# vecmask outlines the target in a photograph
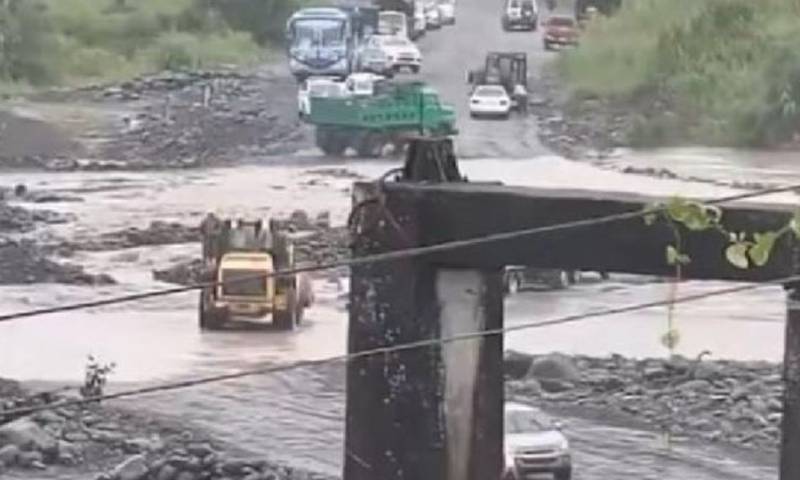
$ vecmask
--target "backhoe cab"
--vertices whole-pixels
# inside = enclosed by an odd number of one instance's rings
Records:
[[[305,309],[313,303],[313,294],[310,281],[305,275],[273,276],[274,272],[294,268],[295,262],[292,242],[277,222],[269,222],[269,227],[265,229],[262,221],[221,221],[209,215],[202,225],[203,256],[205,279],[210,285],[201,290],[199,306],[199,325],[201,329],[221,329],[235,319],[271,324],[280,329],[289,330],[300,324]]]
[[[523,52],[489,52],[486,56],[484,66],[467,72],[467,83],[475,87],[483,85],[501,85],[512,100],[512,105],[516,111],[526,112],[528,104],[528,86],[527,55]]]

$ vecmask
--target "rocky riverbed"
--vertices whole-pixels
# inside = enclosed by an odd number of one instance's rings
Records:
[[[96,275],[85,272],[81,266],[50,259],[50,249],[45,247],[41,243],[22,235],[34,232],[39,226],[66,223],[70,221],[71,217],[47,210],[32,210],[9,204],[0,199],[0,273],[0,285],[40,283],[61,283],[87,285],[102,285],[114,283],[114,279],[107,275]]]
[[[72,397],[50,392],[34,394],[25,391],[15,382],[0,379],[0,473],[18,474],[26,478],[65,476],[69,478],[95,478],[99,480],[185,480],[212,479],[249,480],[320,480],[326,477],[305,471],[271,463],[262,459],[241,458],[233,448],[217,443],[188,426],[174,421],[115,408],[105,408],[100,405],[62,406],[15,418],[1,415],[3,411],[45,405]]]
[[[55,105],[59,110],[90,112],[88,116],[101,115],[91,121],[103,125],[84,137],[71,138],[66,128],[59,130],[59,120],[51,115],[47,123],[5,112],[0,115],[8,131],[22,131],[21,145],[15,147],[15,138],[4,138],[6,145],[0,148],[0,167],[63,171],[86,170],[130,170],[203,167],[234,164],[265,156],[287,154],[309,145],[306,131],[296,116],[296,86],[291,78],[265,68],[254,72],[220,71],[166,72],[113,85],[97,85],[79,89],[39,93],[24,105],[26,112],[36,114],[38,107]],[[39,143],[48,144],[49,148],[38,148]]]
[[[717,442],[770,451],[778,447],[782,415],[782,392],[781,365],[764,362],[742,362],[684,358],[635,360],[618,356],[603,358],[558,355],[532,356],[508,351],[506,358],[507,391],[510,395],[523,397],[549,408],[566,408],[573,414],[592,415],[607,419],[616,418],[645,424],[655,429],[667,431],[676,436],[691,436],[710,442]]]

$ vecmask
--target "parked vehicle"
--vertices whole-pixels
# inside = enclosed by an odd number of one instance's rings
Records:
[[[545,50],[551,50],[556,46],[562,47],[567,46],[576,46],[579,42],[579,31],[577,23],[573,17],[560,15],[550,17],[545,20],[543,25],[544,29],[543,44]]]
[[[572,463],[569,442],[562,432],[560,422],[553,420],[536,408],[516,402],[506,402],[504,406],[504,472],[502,480],[526,480],[540,474],[552,474],[555,480],[572,480]]]
[[[501,23],[503,30],[507,31],[515,29],[532,30],[536,30],[538,26],[539,9],[537,0],[505,0],[504,10],[502,16]]]
[[[394,11],[383,11],[379,13],[378,25],[378,29],[377,33],[381,35],[390,35],[397,36],[408,39],[408,21],[405,13]]]
[[[524,289],[533,285],[542,286],[553,289],[564,289],[577,282],[578,276],[577,272],[571,271],[551,269],[544,269],[520,266],[508,266],[504,272],[504,286],[506,294],[515,294]]]
[[[312,304],[314,299],[310,281],[307,276],[299,275],[274,278],[268,275],[275,271],[295,268],[294,250],[288,232],[280,227],[277,222],[270,222],[267,230],[262,221],[223,221],[212,216],[207,216],[202,228],[204,274],[210,282],[218,282],[217,285],[204,287],[200,293],[198,318],[200,329],[221,329],[234,319],[245,319],[251,322],[271,323],[282,329],[292,329],[302,321],[304,310]]]
[[[357,70],[360,72],[368,72],[382,75],[391,78],[394,74],[394,62],[380,43],[371,41],[364,45],[359,53]]]
[[[372,0],[372,3],[382,12],[397,12],[405,14],[407,36],[412,40],[415,40],[423,35],[426,31],[424,7],[422,0]]]
[[[414,31],[416,32],[416,36],[412,36],[411,39],[415,40],[419,37],[424,36],[428,29],[427,22],[427,17],[425,13],[424,4],[422,0],[413,0],[414,8],[413,19]]]
[[[575,18],[579,21],[585,20],[589,10],[592,9],[596,12],[607,16],[616,13],[622,5],[622,0],[575,0],[574,5],[574,12]]]
[[[440,12],[438,6],[437,0],[427,0],[424,5],[426,24],[427,30],[432,30],[441,28],[442,22]]]
[[[307,8],[297,11],[288,19],[286,28],[287,50],[290,72],[300,81],[315,75],[334,75],[343,77],[354,71],[357,52],[364,41],[377,30],[378,9],[366,7],[357,8],[341,7],[339,8]]]
[[[345,96],[345,87],[343,82],[334,77],[310,77],[303,81],[298,88],[298,115],[301,119],[305,119],[310,113],[310,97],[315,96],[326,97]]]
[[[374,83],[374,95],[367,97],[345,98],[311,98],[311,114],[308,121],[316,126],[316,144],[327,155],[341,156],[351,146],[361,157],[379,157],[387,145],[392,145],[395,150],[402,150],[410,138],[420,134],[451,135],[456,133],[454,108],[441,102],[437,92],[422,82],[394,82],[385,81]]]
[[[354,73],[347,77],[344,83],[346,93],[350,96],[366,97],[374,95],[376,86],[377,83],[386,79],[385,76],[367,72],[360,72],[358,73]]]
[[[422,57],[421,53],[418,47],[408,39],[394,36],[377,35],[370,38],[369,47],[381,49],[386,55],[391,68],[395,70],[408,69],[414,73],[418,73],[421,69]]]
[[[441,22],[444,25],[451,25],[455,24],[456,20],[455,9],[455,0],[438,0],[438,4]]]
[[[473,118],[490,116],[495,117],[508,118],[510,114],[512,102],[505,89],[499,85],[480,85],[475,88],[470,97],[469,106],[470,116]]]
[[[467,76],[467,82],[475,87],[479,85],[499,85],[503,87],[511,100],[511,109],[524,112],[527,110],[528,98],[527,55],[523,52],[489,52],[486,56],[484,65],[480,68],[468,71]]]

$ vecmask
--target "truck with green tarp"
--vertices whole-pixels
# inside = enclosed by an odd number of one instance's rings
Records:
[[[409,138],[416,135],[452,135],[457,133],[455,126],[455,111],[453,107],[442,102],[434,89],[421,82],[395,82],[383,81],[376,84],[374,96],[311,97],[311,112],[307,120],[316,128],[316,145],[327,155],[342,156],[348,148],[353,148],[361,157],[379,157],[389,144],[397,151],[403,151]]]

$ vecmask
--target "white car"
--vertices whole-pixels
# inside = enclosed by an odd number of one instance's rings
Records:
[[[425,5],[424,9],[425,11],[426,25],[428,30],[434,29],[438,29],[442,26],[440,13],[437,2],[439,0],[429,0]]]
[[[378,33],[382,35],[393,35],[408,38],[408,25],[405,13],[394,11],[383,11],[379,13],[378,26]]]
[[[456,20],[455,15],[455,0],[438,0],[438,7],[440,16],[440,20],[443,25],[454,25]]]
[[[470,97],[469,106],[470,116],[474,118],[484,116],[492,116],[506,118],[510,115],[512,104],[512,100],[508,95],[504,87],[499,85],[480,85],[475,88]]]
[[[334,77],[309,77],[299,85],[297,98],[298,104],[298,116],[303,119],[309,116],[311,112],[311,97],[333,97],[345,95],[344,83]]]
[[[396,36],[378,35],[374,35],[369,40],[368,46],[374,48],[379,48],[386,53],[389,62],[394,70],[398,70],[406,68],[417,74],[420,71],[422,62],[422,56],[418,47],[409,39]]]
[[[569,443],[561,431],[561,424],[549,418],[536,408],[520,403],[506,402],[504,408],[504,443],[505,455],[503,480],[524,480],[540,474],[552,474],[555,480],[572,480],[572,464]]]
[[[386,79],[384,76],[366,72],[352,73],[347,77],[344,83],[347,94],[355,96],[372,96],[374,93],[376,83]]]
[[[427,28],[426,11],[425,13],[424,3],[420,0],[414,0],[414,19],[413,17],[414,24],[414,34],[412,39],[416,40],[419,37],[425,34]]]

